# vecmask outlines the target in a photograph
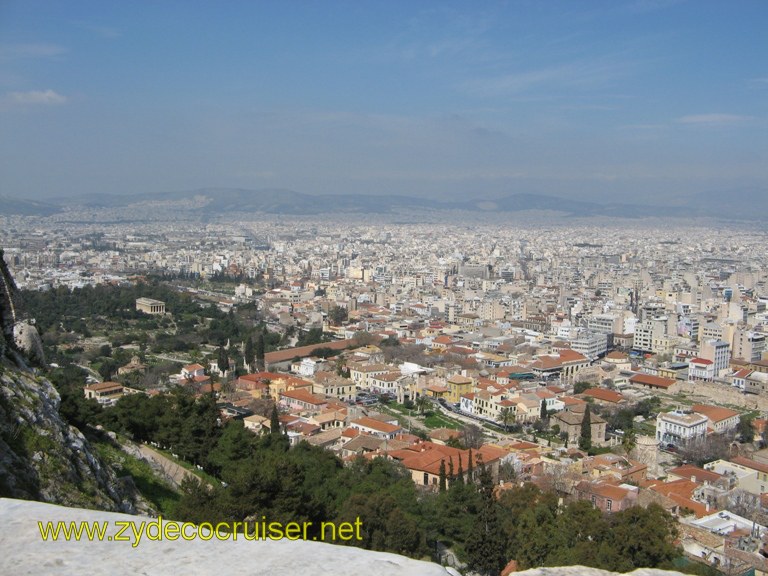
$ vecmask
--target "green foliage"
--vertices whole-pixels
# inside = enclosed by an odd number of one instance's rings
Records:
[[[755,429],[752,417],[744,415],[740,417],[736,431],[740,442],[743,443],[749,443],[754,441],[755,433]]]
[[[339,326],[346,322],[348,318],[348,312],[346,308],[338,306],[334,306],[334,307],[330,309],[328,313],[328,317],[332,325]]]
[[[493,493],[493,484],[490,472],[486,467],[482,467],[480,473],[479,493],[481,498],[481,504],[479,512],[475,519],[467,540],[466,545],[470,565],[473,569],[482,574],[498,574],[507,563],[506,548],[506,538],[502,530],[498,511],[499,505]]]
[[[580,381],[581,382],[577,382],[574,386],[574,394],[580,394],[592,387],[592,384],[588,382]]]
[[[589,450],[592,446],[591,414],[591,407],[587,403],[581,425],[579,443],[579,448],[582,450]]]
[[[302,331],[299,335],[297,346],[306,346],[329,341],[331,340],[325,336],[321,328],[313,328],[306,332]]]

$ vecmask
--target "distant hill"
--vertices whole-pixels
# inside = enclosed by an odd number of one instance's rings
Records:
[[[60,205],[41,201],[35,201],[12,198],[4,196],[0,196],[0,214],[5,215],[37,215],[44,216],[53,214],[58,212],[62,209]]]
[[[566,217],[606,217],[629,218],[666,217],[708,217],[724,219],[761,220],[768,209],[768,191],[755,189],[716,193],[706,192],[688,197],[683,205],[665,206],[647,204],[603,203],[584,201],[549,195],[521,193],[513,194],[498,198],[476,198],[464,200],[446,200],[397,195],[350,195],[336,194],[312,195],[285,189],[265,189],[203,188],[195,190],[127,195],[111,195],[95,194],[81,195],[40,202],[0,197],[0,214],[47,215],[84,208],[88,210],[117,210],[130,207],[135,217],[140,219],[147,210],[160,216],[165,209],[170,215],[183,213],[189,216],[214,216],[224,214],[260,212],[270,214],[300,215],[327,214],[399,214],[448,211],[465,211],[477,213],[516,213],[529,211],[550,212]]]

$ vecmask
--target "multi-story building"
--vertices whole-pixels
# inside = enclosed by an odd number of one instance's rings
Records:
[[[765,334],[747,330],[739,329],[735,333],[733,339],[733,346],[732,357],[748,361],[754,361],[761,360],[766,349]]]
[[[656,440],[663,444],[671,444],[676,446],[680,446],[698,438],[704,438],[707,430],[708,420],[706,416],[689,411],[684,411],[679,409],[671,412],[659,413],[657,417],[656,434]]]
[[[715,377],[720,376],[722,372],[728,370],[730,361],[730,346],[725,340],[708,340],[701,343],[701,348],[700,357],[709,360],[713,362],[713,368]]]
[[[657,318],[647,319],[637,323],[635,329],[633,343],[633,349],[643,352],[658,353],[665,353],[669,351],[670,343],[669,318],[665,316]]]

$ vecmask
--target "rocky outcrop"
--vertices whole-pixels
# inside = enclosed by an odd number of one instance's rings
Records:
[[[93,452],[89,443],[79,430],[63,421],[59,413],[60,396],[49,381],[30,372],[0,366],[0,494],[17,498],[32,499],[72,506],[129,512],[133,512],[135,498]]]
[[[308,574],[315,576],[356,576],[363,574],[382,576],[446,576],[450,573],[438,564],[415,560],[394,554],[368,551],[359,548],[308,541],[268,540],[246,541],[242,537],[221,541],[214,537],[207,541],[200,539],[186,541],[177,535],[175,539],[151,540],[146,531],[138,542],[130,528],[121,536],[130,536],[133,541],[121,541],[104,537],[104,541],[90,542],[84,537],[77,541],[43,541],[37,523],[68,521],[109,522],[110,526],[105,536],[115,536],[118,529],[116,522],[134,521],[138,532],[141,522],[157,522],[147,518],[58,507],[34,502],[0,499],[0,525],[4,528],[0,540],[0,568],[5,576],[49,574],[56,576],[75,576],[90,575],[123,576],[138,574],[183,574],[187,576],[207,575],[223,573],[280,576]],[[156,527],[149,530],[154,536]]]
[[[9,358],[16,364],[24,368],[29,361],[35,365],[41,366],[45,364],[42,342],[33,321],[26,317],[21,297],[13,278],[4,259],[4,252],[0,248],[0,359]]]
[[[43,363],[42,345],[34,327],[23,314],[20,296],[0,251],[0,496],[39,500],[71,506],[130,512],[135,511],[136,491],[117,478],[111,468],[105,466],[95,454],[81,431],[65,422],[59,414],[60,396],[50,381],[34,372],[28,365]]]

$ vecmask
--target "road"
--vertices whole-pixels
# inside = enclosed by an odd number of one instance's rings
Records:
[[[161,470],[166,479],[176,487],[180,487],[182,481],[185,477],[190,476],[197,478],[195,474],[181,466],[180,464],[144,444],[138,446],[142,457],[152,463]]]

